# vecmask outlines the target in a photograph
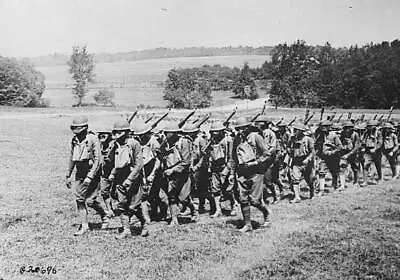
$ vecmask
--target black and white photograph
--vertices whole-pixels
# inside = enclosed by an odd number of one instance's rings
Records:
[[[188,279],[283,280],[400,280],[400,0],[4,0],[0,2],[0,280],[50,279],[115,280],[184,280]]]

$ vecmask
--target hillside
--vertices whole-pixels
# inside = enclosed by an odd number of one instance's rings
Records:
[[[153,59],[166,58],[191,57],[223,56],[261,55],[269,55],[269,54],[273,47],[268,46],[256,47],[257,48],[245,46],[234,47],[228,46],[230,47],[223,47],[219,48],[215,47],[198,47],[176,48],[164,48],[148,49],[139,51],[135,51],[114,53],[99,53],[95,54],[95,59],[97,63],[110,62],[121,62]],[[69,58],[69,54],[54,53],[50,55],[26,58],[33,62],[37,66],[48,66],[65,65]]]

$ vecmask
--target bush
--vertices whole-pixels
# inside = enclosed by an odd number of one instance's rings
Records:
[[[93,97],[97,105],[108,106],[115,106],[113,99],[114,99],[115,95],[115,93],[111,90],[106,88],[102,88],[104,89],[99,90]]]
[[[190,109],[195,108],[199,108],[210,107],[212,99],[211,91],[211,87],[206,77],[207,73],[205,73],[196,69],[174,69],[169,71],[163,98],[169,102],[169,107]]]
[[[38,107],[43,102],[41,97],[45,89],[44,75],[33,67],[34,66],[27,61],[18,61],[14,59],[0,57],[0,105],[11,105],[29,107]]]

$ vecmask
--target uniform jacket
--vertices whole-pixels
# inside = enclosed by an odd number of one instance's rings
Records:
[[[275,155],[277,151],[278,147],[278,141],[275,132],[274,133],[271,129],[267,128],[262,133],[266,147],[267,150],[270,154]]]
[[[163,159],[163,164],[164,170],[168,169],[172,169],[172,173],[179,173],[188,172],[191,164],[192,143],[191,140],[186,137],[182,137],[171,147],[167,147],[166,152],[163,156],[162,161]]]
[[[340,140],[341,140],[343,147],[342,155],[346,155],[349,157],[356,155],[359,151],[361,146],[361,143],[359,134],[355,131],[354,130],[350,136],[351,137],[347,137],[342,133]]]
[[[115,165],[111,173],[112,175],[117,176],[119,171],[125,169],[129,167],[130,172],[126,179],[132,181],[138,178],[141,172],[143,165],[143,158],[142,151],[140,143],[136,140],[131,138],[127,138],[122,146],[117,142],[115,142],[116,147],[115,150]]]
[[[69,160],[69,164],[67,174],[67,178],[71,175],[75,166],[76,166],[78,172],[87,173],[86,177],[92,179],[99,174],[100,168],[101,151],[99,139],[93,133],[89,132],[81,143],[75,135],[72,139],[71,144],[71,151]],[[88,169],[86,170],[80,170],[82,169]]]
[[[160,170],[160,161],[157,156],[159,152],[160,146],[160,145],[157,139],[153,136],[151,136],[149,140],[146,144],[141,146],[143,158],[143,170],[144,176],[147,180],[147,178],[153,178],[154,180],[154,177],[157,171]]]
[[[321,137],[324,137],[324,139],[322,147],[322,151],[321,156],[323,157],[327,157],[334,156],[339,154],[343,148],[343,146],[338,135],[334,132],[330,131],[327,135]]]
[[[398,139],[396,134],[392,132],[389,133],[383,137],[383,149],[386,151],[395,153],[398,149]]]
[[[383,144],[382,134],[379,130],[375,129],[374,131],[367,131],[364,138],[366,151],[370,151],[370,150],[374,149],[375,151],[380,150]]]
[[[296,165],[305,163],[307,164],[313,160],[314,158],[315,152],[314,145],[314,141],[311,137],[303,135],[305,136],[301,137],[303,138],[297,139],[294,137],[292,137],[290,144],[292,151],[291,151],[293,162],[293,164],[297,164]]]

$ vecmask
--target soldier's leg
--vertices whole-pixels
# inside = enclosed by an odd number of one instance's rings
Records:
[[[347,161],[350,165],[351,169],[353,173],[353,187],[359,187],[358,181],[359,175],[359,168],[360,164],[357,159],[357,157],[351,157],[350,159],[349,157]]]
[[[336,157],[329,158],[326,162],[328,169],[332,176],[332,186],[335,190],[338,189],[339,170],[340,170],[339,165],[340,159]]]
[[[319,191],[318,196],[323,195],[325,190],[326,180],[326,174],[328,170],[328,168],[325,161],[321,159],[319,159],[318,162],[318,169],[319,187]]]
[[[240,203],[242,214],[244,221],[244,226],[239,230],[243,233],[247,232],[252,230],[251,220],[250,203],[250,197],[249,197],[251,192],[252,182],[248,180],[243,177],[239,177],[237,180]]]
[[[87,187],[83,185],[83,179],[81,179],[75,181],[75,187],[74,185],[77,208],[77,209],[81,224],[81,228],[76,232],[73,234],[76,236],[82,235],[89,231],[88,216],[86,204],[87,188]]]
[[[292,203],[298,203],[301,201],[300,192],[300,183],[302,179],[302,166],[297,165],[293,165],[291,169],[290,170],[290,179],[292,186],[292,187],[294,194],[294,198],[289,202]]]
[[[116,236],[117,239],[122,239],[127,237],[131,235],[130,222],[129,224],[131,213],[129,207],[131,203],[130,190],[130,188],[125,187],[121,184],[117,184],[116,189],[118,201],[115,211],[114,211],[116,216],[119,217],[121,223],[123,228],[123,230],[121,234]]]
[[[279,200],[279,196],[278,191],[275,187],[273,175],[273,164],[272,164],[268,166],[264,174],[264,182],[266,189],[270,190],[271,194],[272,192],[273,199],[273,203],[275,203]]]
[[[316,181],[315,174],[314,163],[310,162],[312,163],[307,164],[303,172],[303,176],[309,187],[310,191],[310,199],[312,199],[315,195],[315,189]]]
[[[101,177],[99,185],[100,185],[100,192],[102,200],[99,201],[106,212],[106,213],[108,217],[112,217],[113,216],[113,212],[112,208],[111,199],[110,192],[111,194],[111,184],[108,178]]]
[[[211,216],[212,218],[216,218],[222,215],[221,206],[222,183],[220,172],[212,172],[211,177],[212,182],[211,191],[212,194],[215,202],[215,211]]]
[[[382,154],[381,152],[377,152],[373,154],[373,160],[378,176],[377,181],[378,179],[378,184],[382,179]]]
[[[391,169],[392,175],[393,180],[395,177],[396,179],[397,171],[397,166],[396,159],[396,155],[391,155],[393,156],[387,155],[387,158]]]
[[[265,202],[263,198],[264,187],[263,183],[264,179],[262,174],[257,174],[251,178],[252,185],[251,194],[249,195],[250,199],[250,204],[252,205],[262,212],[263,216],[262,228],[263,227],[267,227],[270,223],[270,211],[267,204]]]
[[[172,178],[168,180],[168,192],[169,208],[171,217],[171,221],[170,226],[175,226],[179,224],[178,221],[178,215],[179,209],[178,205],[179,201],[179,198],[178,198],[180,190],[179,181],[175,179]]]
[[[346,175],[348,168],[349,163],[347,159],[342,159],[344,158],[340,159],[340,172],[339,176],[340,184],[340,189],[344,189],[345,187]]]

